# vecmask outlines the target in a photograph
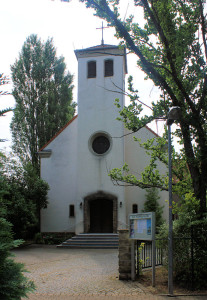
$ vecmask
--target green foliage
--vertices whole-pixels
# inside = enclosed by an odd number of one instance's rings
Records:
[[[0,299],[5,300],[15,300],[19,299],[19,300],[23,297],[27,296],[28,292],[34,290],[34,286],[33,282],[29,281],[23,274],[25,271],[24,267],[22,264],[14,262],[14,260],[10,258],[11,256],[10,250],[14,248],[19,246],[23,242],[20,240],[13,240],[11,228],[12,226],[5,218],[6,214],[7,216],[6,206],[2,198],[4,193],[7,193],[1,188],[0,203],[1,208],[0,213]]]
[[[22,264],[14,262],[14,260],[8,257],[11,256],[10,252],[11,248],[17,247],[22,241],[13,241],[11,233],[11,224],[7,222],[2,216],[0,219],[0,299],[5,300],[12,300],[21,299],[21,297],[25,297],[30,291],[34,290],[34,286],[33,282],[29,281],[23,274],[25,271],[24,267]]]
[[[174,204],[174,208],[173,213],[176,213],[179,217],[177,220],[173,221],[173,261],[174,279],[179,285],[190,288],[199,289],[204,289],[207,287],[205,279],[207,275],[207,250],[206,245],[207,239],[207,223],[206,219],[201,220],[197,220],[197,213],[199,209],[199,202],[196,198],[192,196],[192,193],[187,193],[180,204]],[[159,234],[156,238],[161,239],[159,243],[162,247],[165,253],[165,263],[167,266],[168,260],[167,262],[168,253],[167,255],[168,243],[168,226],[164,223],[160,228]],[[194,265],[194,279],[192,283],[192,262]]]
[[[146,190],[146,199],[147,199],[144,204],[144,208],[143,212],[155,212],[156,228],[156,232],[158,232],[161,225],[163,224],[164,220],[162,216],[163,214],[163,206],[160,205],[158,201],[159,201],[160,197],[159,198],[159,193],[158,189],[154,188],[150,188],[152,189]]]
[[[205,215],[206,208],[207,174],[207,82],[206,70],[207,66],[206,15],[204,11],[205,0],[188,0],[184,1],[176,0],[159,0],[155,1],[149,0],[134,1],[134,10],[135,18],[133,15],[122,19],[119,13],[119,1],[113,0],[80,0],[95,11],[96,15],[106,20],[112,26],[116,27],[116,36],[121,40],[120,44],[138,57],[137,65],[160,91],[160,100],[152,102],[149,113],[143,115],[143,106],[148,106],[139,99],[138,92],[133,86],[132,78],[128,78],[131,104],[120,111],[120,118],[129,130],[137,131],[156,118],[166,119],[170,108],[174,106],[179,106],[181,110],[180,120],[176,122],[178,127],[175,134],[180,140],[182,147],[180,156],[174,153],[177,163],[174,169],[176,187],[177,191],[183,197],[188,190],[192,191],[195,198],[199,200],[199,211],[197,217],[202,219]],[[111,176],[114,181],[122,181],[145,188],[153,186],[166,189],[167,179],[161,177],[156,171],[157,167],[154,156],[149,167],[145,170],[141,182],[129,174],[125,176],[121,169],[112,170]],[[142,13],[144,20],[144,25],[138,24]],[[157,159],[160,159],[161,148],[157,154]],[[138,22],[136,20],[136,14],[139,15]],[[155,153],[151,146],[151,153]],[[179,166],[180,162],[183,170]]]
[[[192,192],[189,192],[185,194],[184,199],[180,199],[179,203],[173,203],[173,214],[178,215],[179,217],[179,226],[183,226],[183,229],[190,226],[197,220],[197,217],[199,209],[199,200],[194,197]]]
[[[41,233],[39,232],[35,234],[34,240],[36,244],[44,244],[44,240]]]
[[[35,242],[38,244],[57,245],[60,244],[66,240],[71,238],[71,237],[75,235],[73,233],[69,233],[65,232],[66,233],[37,233],[35,236]]]
[[[48,39],[44,44],[36,35],[30,35],[27,39],[23,46],[19,57],[11,68],[13,85],[14,85],[13,94],[16,101],[16,106],[14,110],[14,115],[11,123],[11,127],[13,139],[13,149],[18,156],[25,161],[32,161],[33,166],[38,169],[38,160],[37,151],[44,145],[73,117],[75,109],[75,105],[72,101],[72,91],[73,87],[72,83],[73,77],[70,73],[66,73],[66,66],[63,57],[57,57],[55,48],[52,39]]]
[[[116,27],[116,36],[121,40],[120,44],[138,57],[137,65],[145,74],[145,78],[153,81],[160,91],[160,98],[149,107],[138,97],[138,92],[133,86],[133,82],[131,76],[129,79],[130,105],[121,110],[119,120],[123,121],[126,128],[135,132],[157,118],[166,119],[170,108],[178,105],[181,109],[180,120],[176,122],[177,128],[173,135],[179,138],[181,149],[179,153],[172,151],[173,181],[173,192],[179,196],[180,202],[173,205],[173,210],[180,218],[174,222],[174,277],[182,284],[188,285],[191,281],[190,275],[191,261],[190,255],[191,251],[191,244],[189,239],[192,226],[203,226],[206,221],[207,162],[207,78],[206,74],[207,64],[207,29],[206,25],[207,21],[204,10],[205,0],[199,0],[134,0],[134,15],[121,19],[119,12],[119,1],[113,0],[81,0],[86,6],[95,10],[96,15],[108,21],[109,25]],[[157,169],[157,165],[161,162],[167,166],[168,161],[166,148],[167,140],[166,131],[162,139],[156,139],[143,143],[139,141],[141,145],[151,157],[149,165],[145,169],[140,179],[131,174],[127,164],[122,168],[113,169],[110,173],[112,180],[118,184],[122,182],[144,188],[157,187],[167,191],[168,181],[168,174],[160,174]],[[206,234],[201,233],[199,237],[205,242],[201,245],[196,241],[197,246],[193,248],[195,263],[195,282],[198,288],[206,286],[207,267]],[[167,227],[163,223],[160,234],[165,240],[163,247],[167,248]],[[143,13],[144,25],[140,25],[141,13]],[[148,108],[149,113],[144,115],[143,107]],[[116,105],[120,108],[117,98]]]
[[[9,81],[7,77],[2,74],[4,73],[0,73],[0,86],[2,86],[9,83]],[[6,109],[1,109],[0,112],[0,117],[3,116],[4,116],[4,114],[11,111],[13,109],[9,108],[4,108]],[[9,93],[6,91],[4,91],[0,90],[0,96],[4,95],[8,95]],[[0,138],[0,142],[4,142],[4,140]]]
[[[140,257],[139,255],[138,269],[139,267],[138,274],[139,276],[143,274],[142,267],[144,262]],[[145,246],[145,243],[142,242],[142,244],[141,242],[138,248],[138,253],[141,253]],[[146,260],[148,259],[147,257]]]
[[[5,85],[9,83],[9,81],[8,77],[3,74],[4,73],[0,73],[0,86],[1,86]],[[0,110],[0,116],[1,116],[5,113],[12,110],[10,109],[12,108],[7,108],[9,109]],[[4,91],[0,90],[0,96],[4,95],[8,95],[9,93],[6,91]]]
[[[38,229],[39,213],[40,209],[46,207],[47,203],[47,193],[49,188],[47,183],[40,179],[35,168],[29,163],[23,166],[19,165],[13,160],[8,160],[5,156],[1,158],[2,160],[2,170],[1,175],[0,188],[5,207],[7,211],[6,218],[8,221],[12,223],[14,232],[16,238],[31,238]]]
[[[167,165],[167,155],[165,146],[166,142],[163,138],[158,137],[147,141],[143,143],[139,140],[135,139],[135,141],[139,142],[141,147],[142,147],[146,150],[146,154],[150,157],[149,165],[147,165],[142,173],[140,178],[138,178],[134,175],[130,174],[130,171],[127,163],[121,168],[115,168],[109,172],[109,175],[114,182],[118,184],[120,182],[124,182],[128,184],[128,185],[137,186],[143,189],[146,189],[156,187],[162,190],[168,190],[168,176],[165,174],[161,174],[157,168],[157,166],[160,162]]]

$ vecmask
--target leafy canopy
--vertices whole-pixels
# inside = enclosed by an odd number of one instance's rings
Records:
[[[30,160],[34,166],[38,167],[38,160],[37,151],[53,137],[73,116],[75,109],[75,105],[72,101],[72,91],[73,87],[72,83],[73,77],[69,72],[66,72],[66,65],[63,57],[57,57],[55,48],[52,39],[48,39],[46,42],[42,42],[36,35],[32,35],[27,38],[17,59],[11,68],[13,85],[13,95],[16,101],[16,106],[14,110],[14,115],[11,123],[11,127],[13,140],[13,149],[17,155],[25,160]]]
[[[0,86],[1,86],[5,85],[9,83],[9,80],[7,76],[6,76],[2,73],[0,73]],[[5,113],[12,111],[12,108],[4,108],[6,109],[1,109],[0,112],[0,117],[5,116]],[[6,95],[10,95],[9,94],[7,91],[2,90],[0,90],[0,96]],[[0,142],[4,142],[6,140],[4,140],[0,138]]]
[[[152,102],[150,113],[145,116],[141,116],[143,105],[138,96],[137,91],[133,89],[132,79],[129,80],[129,87],[132,94],[131,104],[120,112],[120,118],[130,130],[137,131],[156,118],[167,118],[170,107],[177,106],[181,107],[181,113],[176,134],[180,139],[182,147],[180,155],[174,154],[176,161],[181,163],[184,168],[182,172],[183,178],[183,186],[186,192],[186,184],[188,188],[199,201],[199,215],[203,216],[206,210],[207,168],[207,130],[206,126],[207,108],[207,80],[206,71],[207,49],[206,37],[207,29],[207,22],[204,10],[205,0],[134,0],[134,14],[122,19],[119,10],[119,0],[80,0],[94,10],[96,15],[108,21],[109,25],[116,27],[116,37],[122,41],[119,43],[137,56],[137,66],[145,73],[146,78],[153,81],[160,91],[160,99],[156,102]],[[152,159],[152,164],[146,170],[151,177],[145,175],[137,185],[144,188],[147,177],[154,187],[164,183],[164,189],[167,182],[160,182],[161,179],[156,170],[156,165]],[[113,179],[118,181],[126,179],[121,169],[113,171]],[[139,23],[141,12],[145,22],[143,27]],[[157,156],[158,161],[163,152],[162,147]],[[155,154],[155,149],[150,149],[151,154]],[[181,180],[179,175],[175,181],[176,183]]]
[[[1,166],[0,179],[0,195],[4,204],[6,211],[5,217],[13,226],[13,231],[16,238],[33,238],[34,233],[39,230],[39,212],[41,208],[46,208],[47,204],[47,194],[49,187],[47,183],[39,177],[37,171],[30,162],[22,166],[17,160],[4,155],[2,155],[0,160]]]
[[[22,244],[22,240],[13,240],[12,228],[12,224],[6,220],[7,215],[8,211],[3,197],[7,194],[7,184],[4,180],[3,176],[2,171],[0,173],[0,227],[0,299],[5,300],[20,299],[23,297],[27,296],[28,292],[35,290],[34,289],[34,283],[26,278],[24,274],[25,270],[24,266],[20,263],[16,263],[11,257],[12,256],[11,251],[12,249],[17,247]],[[0,159],[5,156],[0,152]],[[1,170],[3,166],[1,160],[0,162]]]

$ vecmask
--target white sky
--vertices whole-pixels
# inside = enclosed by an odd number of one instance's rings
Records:
[[[0,52],[0,73],[10,76],[10,67],[18,57],[24,42],[29,35],[36,34],[43,42],[52,37],[57,51],[57,55],[64,57],[68,69],[74,76],[74,83],[75,87],[73,96],[75,101],[77,98],[77,61],[73,50],[94,46],[101,43],[101,30],[95,29],[101,26],[102,20],[93,15],[92,9],[86,9],[85,4],[81,3],[77,0],[73,0],[69,3],[58,0],[0,0],[0,18],[1,22],[0,39],[1,43]],[[136,87],[140,93],[140,100],[149,103],[156,97],[156,90],[151,82],[144,81],[144,74],[140,72],[136,66],[136,58],[132,55],[128,55],[128,74],[134,76]],[[11,112],[0,118],[0,138],[8,140],[4,143],[0,143],[0,149],[8,148],[11,143],[11,136],[9,126],[12,116]],[[123,17],[134,12],[133,0],[121,0],[121,6]],[[107,44],[119,44],[118,40],[114,36],[114,28],[104,30],[104,42]],[[1,96],[0,101],[0,109],[15,105],[15,101],[12,96]],[[4,86],[4,90],[12,91],[12,84]],[[140,20],[142,16],[138,16]],[[107,22],[104,22],[105,27]]]

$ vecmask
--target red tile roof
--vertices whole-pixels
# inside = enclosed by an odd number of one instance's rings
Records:
[[[155,133],[152,129],[147,126],[145,126],[146,128],[147,129],[156,136],[159,137],[161,137],[156,133]]]

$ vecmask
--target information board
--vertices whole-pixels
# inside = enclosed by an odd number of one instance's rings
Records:
[[[150,212],[146,213],[142,213],[130,214],[129,216],[129,220],[130,232],[129,230],[130,237],[131,239],[142,240],[154,240],[155,236],[155,213],[153,212]]]

